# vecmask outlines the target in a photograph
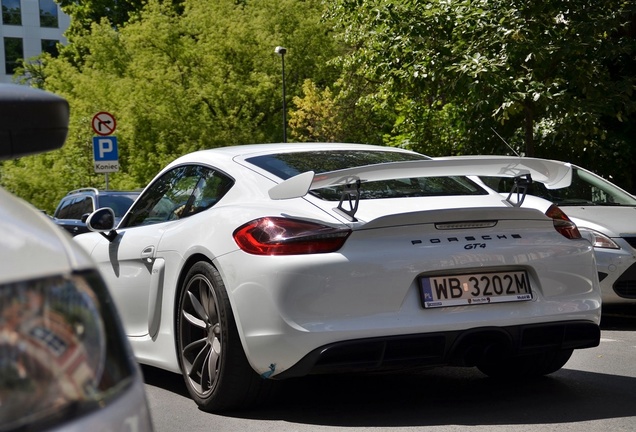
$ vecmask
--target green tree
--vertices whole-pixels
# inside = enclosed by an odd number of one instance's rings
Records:
[[[378,84],[376,94],[385,96],[380,101],[401,113],[393,135],[401,136],[415,149],[425,146],[426,135],[415,125],[448,120],[452,138],[462,131],[467,139],[459,145],[445,145],[443,150],[455,147],[458,153],[501,153],[509,150],[496,138],[493,128],[509,141],[513,147],[529,156],[554,156],[561,154],[573,159],[586,152],[599,154],[607,145],[608,128],[604,119],[611,118],[624,121],[636,112],[634,93],[636,74],[622,66],[635,57],[635,38],[623,37],[636,13],[636,3],[624,0],[595,1],[587,0],[530,2],[494,0],[421,1],[411,0],[333,0],[328,14],[353,50],[343,60],[344,68]],[[448,104],[452,104],[452,116],[445,112]]]
[[[70,43],[62,47],[60,54],[77,65],[82,63],[84,59],[89,53],[89,48],[84,42],[85,36],[89,35],[93,24],[105,20],[118,29],[123,26],[131,19],[138,17],[147,2],[142,0],[56,0],[62,10],[71,17],[69,28],[65,31],[65,36]],[[180,0],[175,0],[174,4],[178,5]]]
[[[68,140],[63,148],[50,154],[30,157],[2,166],[3,186],[50,212],[65,192],[78,187],[104,187],[104,175],[93,173],[91,117],[97,112],[108,111],[116,117],[120,159],[120,172],[109,175],[111,189],[130,189],[142,187],[169,161],[191,151],[228,145],[280,141],[282,136],[281,59],[273,50],[279,44],[288,49],[285,59],[287,91],[290,100],[301,92],[302,82],[307,78],[324,84],[338,75],[327,63],[340,49],[334,42],[329,29],[321,20],[322,6],[320,0],[264,0],[242,3],[231,0],[189,0],[177,9],[169,2],[150,0],[138,15],[117,28],[107,20],[92,24],[90,32],[74,41],[87,49],[81,63],[62,55],[58,58],[44,57],[38,65],[38,73],[44,88],[68,98],[71,109],[71,125]],[[38,184],[32,179],[41,176],[48,178],[46,185]]]
[[[310,80],[306,80],[303,86],[303,96],[294,97],[293,102],[295,109],[290,110],[289,123],[292,138],[299,141],[348,142],[379,144],[384,144],[386,136],[390,134],[395,117],[394,113],[379,110],[370,100],[365,99],[368,94],[367,86],[364,81],[355,78],[346,80],[341,78],[333,84],[334,91],[329,87],[321,89],[317,84]]]
[[[343,129],[342,120],[336,107],[331,90],[327,88],[321,91],[312,81],[306,80],[303,86],[304,97],[297,96],[293,99],[296,109],[290,113],[289,124],[293,138],[299,141],[328,142],[338,142],[343,140]]]
[[[139,15],[146,2],[146,0],[56,0],[62,10],[72,18],[71,27],[71,33],[78,35],[90,33],[92,23],[99,22],[104,18],[108,20],[113,26],[120,27],[127,23],[131,16]],[[180,2],[176,1],[173,3],[177,4]]]

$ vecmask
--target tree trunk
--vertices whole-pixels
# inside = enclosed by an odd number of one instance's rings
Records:
[[[533,102],[527,99],[524,105],[525,123],[524,127],[525,157],[534,157],[535,154],[533,129],[534,117]]]

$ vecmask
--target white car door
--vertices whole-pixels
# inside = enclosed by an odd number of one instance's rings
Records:
[[[154,225],[127,228],[118,231],[118,235],[112,243],[103,238],[93,250],[92,255],[108,285],[122,319],[127,336],[144,336],[149,334],[149,312],[151,300],[151,292],[156,292],[159,279],[163,266],[163,259],[158,262],[155,258],[157,246],[163,231]]]
[[[170,169],[157,178],[153,182],[141,195],[125,216],[112,239],[100,238],[95,247],[85,247],[97,263],[111,290],[122,319],[127,335],[133,337],[146,336],[155,337],[160,320],[160,310],[164,279],[165,258],[158,253],[160,241],[165,231],[174,224],[180,223],[189,216],[211,207],[229,188],[233,183],[231,179],[216,172],[211,168],[197,165],[186,165]],[[78,238],[79,243],[89,243]]]

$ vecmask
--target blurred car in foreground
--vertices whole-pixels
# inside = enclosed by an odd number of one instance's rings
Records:
[[[99,190],[95,188],[81,188],[67,193],[60,201],[53,215],[54,222],[62,227],[72,235],[82,234],[88,231],[85,221],[88,215],[99,208],[108,207],[112,208],[115,214],[117,224],[139,195],[141,191],[129,191]]]
[[[528,175],[553,187],[569,182],[569,170],[558,165],[525,159],[437,161],[410,151],[386,147],[350,144],[287,143],[219,148],[192,153],[174,160],[153,179],[115,229],[113,212],[109,208],[97,210],[86,221],[91,233],[73,237],[95,259],[111,290],[137,358],[142,363],[182,373],[190,395],[203,410],[218,411],[244,407],[267,396],[272,381],[318,373],[345,373],[433,367],[448,365],[475,366],[489,376],[514,379],[549,374],[563,367],[574,350],[599,345],[601,301],[592,247],[556,206],[550,206],[549,213],[519,207],[465,176],[498,173],[505,165],[511,177]]]
[[[636,303],[636,197],[594,173],[578,166],[560,162],[572,167],[572,183],[564,188],[550,190],[540,183],[534,183],[528,188],[528,193],[545,199],[558,205],[578,227],[584,237],[591,241],[595,248],[600,283],[604,304]],[[510,179],[485,176],[482,180],[491,187],[505,194],[510,186]]]
[[[80,248],[42,212],[0,188],[0,378],[0,431],[151,431],[152,427],[141,374],[124,334],[111,298],[95,266],[86,253]],[[24,86],[0,84],[0,159],[13,158],[59,148],[67,135],[69,110],[67,102],[60,97]]]

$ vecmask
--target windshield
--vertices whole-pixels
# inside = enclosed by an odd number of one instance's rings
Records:
[[[331,151],[313,151],[273,154],[249,158],[245,160],[285,180],[298,174],[309,171],[313,171],[317,174],[339,170],[383,163],[422,160],[429,160],[430,158],[420,154],[396,152],[396,151],[349,150]],[[368,182],[363,183],[360,192],[360,199],[397,198],[431,196],[475,195],[484,195],[488,193],[474,182],[465,177],[417,177]],[[343,187],[331,187],[311,191],[312,194],[326,200],[335,201],[340,199]]]
[[[109,207],[114,210],[116,218],[121,218],[128,210],[136,199],[139,193],[132,193],[130,194],[104,195],[100,197],[100,207]]]
[[[636,199],[631,195],[625,192],[610,182],[600,177],[583,170],[573,167],[572,182],[570,186],[560,189],[549,190],[541,183],[533,182],[527,193],[547,199],[560,206],[579,206],[584,205],[607,206],[636,206]],[[500,192],[509,192],[512,184],[511,179],[494,177],[482,177],[482,180],[489,186]]]

